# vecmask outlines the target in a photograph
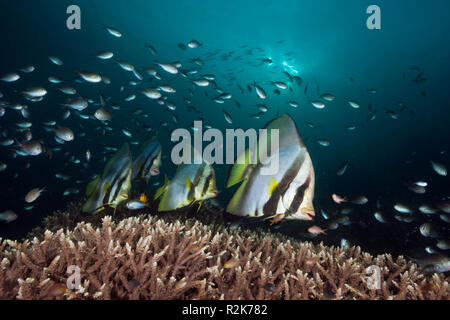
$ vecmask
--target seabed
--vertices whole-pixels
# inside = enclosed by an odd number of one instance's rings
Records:
[[[317,245],[261,229],[251,230],[243,226],[231,229],[221,220],[221,209],[207,201],[198,212],[188,209],[156,215],[147,212],[157,212],[153,207],[136,213],[130,217],[130,211],[119,209],[112,217],[109,210],[96,215],[86,215],[81,212],[81,203],[71,203],[65,212],[58,212],[46,218],[41,227],[36,228],[22,241],[0,240],[0,299],[64,300],[68,299],[95,300],[121,299],[140,300],[154,299],[201,300],[233,299],[258,300],[330,299],[347,300],[371,299],[392,300],[419,299],[448,300],[450,296],[448,284],[450,278],[442,274],[426,274],[415,264],[401,256],[394,259],[390,254],[373,256],[357,247],[327,247],[321,243]],[[67,273],[68,267],[79,272],[78,287],[76,279]],[[380,274],[376,281],[368,271],[375,269]]]

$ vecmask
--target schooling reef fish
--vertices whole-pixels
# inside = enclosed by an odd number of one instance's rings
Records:
[[[159,169],[161,165],[161,161],[162,151],[159,141],[155,140],[151,140],[144,145],[141,152],[138,156],[134,161],[132,167],[132,180],[136,180],[143,179],[147,181],[153,176],[159,175]]]
[[[92,213],[96,213],[102,210],[107,206],[115,208],[122,202],[127,200],[129,196],[129,192],[131,188],[131,184],[132,164],[130,150],[128,144],[124,144],[122,147],[105,166],[104,172],[102,178],[98,177],[89,183],[86,190],[86,194],[89,198],[83,207],[83,212]]]
[[[190,163],[188,164],[184,163],[179,166],[175,175],[170,182],[166,177],[164,185],[158,190],[155,196],[155,199],[162,197],[158,207],[158,211],[170,211],[191,205],[191,204],[216,197],[218,192],[216,186],[215,172],[212,166],[203,161],[201,164]]]
[[[232,215],[246,217],[264,217],[285,214],[284,219],[305,220],[312,220],[315,214],[313,203],[315,180],[314,168],[309,154],[298,132],[296,125],[289,115],[285,114],[279,118],[272,120],[266,127],[268,133],[267,137],[260,136],[256,146],[252,146],[240,155],[231,170],[227,182],[228,187],[241,183],[225,210]],[[279,130],[279,142],[277,147],[269,153],[267,151],[267,161],[263,161],[255,156],[257,151],[266,148],[267,142],[272,139],[272,129]],[[277,162],[278,166],[277,170],[268,174],[268,170],[273,161]],[[251,157],[255,157],[255,161],[250,161]]]

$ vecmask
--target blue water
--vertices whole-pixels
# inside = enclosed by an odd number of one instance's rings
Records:
[[[381,225],[372,218],[377,198],[388,208],[386,215],[393,215],[392,205],[396,202],[404,202],[416,207],[426,201],[433,202],[450,195],[448,177],[437,176],[428,162],[432,159],[450,167],[449,109],[450,39],[448,35],[450,6],[449,1],[433,1],[431,6],[421,1],[210,1],[123,1],[117,0],[87,1],[1,1],[1,49],[0,74],[13,72],[32,63],[37,70],[12,84],[0,83],[0,90],[8,101],[25,103],[18,93],[31,86],[45,86],[49,92],[42,103],[29,104],[32,113],[33,135],[56,147],[52,135],[42,130],[42,122],[52,120],[73,129],[76,136],[85,131],[86,137],[77,137],[50,160],[44,157],[12,159],[8,148],[1,147],[0,161],[9,165],[1,174],[0,212],[12,208],[20,218],[9,225],[0,224],[0,237],[22,237],[46,215],[57,209],[63,210],[67,202],[80,199],[91,176],[100,172],[111,153],[103,154],[103,145],[119,146],[130,139],[121,134],[121,128],[131,129],[134,141],[143,142],[153,137],[134,122],[134,118],[159,130],[161,122],[169,122],[168,130],[162,129],[158,135],[166,157],[161,171],[171,176],[175,168],[168,157],[172,146],[168,132],[180,127],[188,128],[201,117],[214,128],[261,128],[278,114],[287,112],[294,118],[311,155],[316,173],[316,211],[336,209],[330,194],[365,194],[370,202],[352,214],[356,224],[328,234],[326,241],[338,244],[342,234],[374,251],[384,250],[386,238],[393,233],[408,243],[408,249],[423,241],[417,233],[418,223]],[[114,113],[112,135],[102,135],[97,129],[99,122],[82,120],[74,116],[63,122],[61,106],[67,98],[46,80],[51,74],[61,77],[83,95],[98,101],[98,93],[110,98],[109,103],[121,104],[121,110]],[[217,95],[212,88],[198,88],[190,98],[201,114],[188,112],[184,101],[193,85],[183,77],[170,75],[155,66],[153,62],[182,62],[184,69],[199,68],[190,59],[200,58],[205,62],[198,74],[215,74],[218,87],[234,96],[221,106],[211,100]],[[113,50],[117,59],[130,62],[144,75],[144,67],[155,67],[164,79],[160,83],[148,76],[136,88],[127,84],[135,76],[123,70],[112,61],[99,61],[94,55],[101,50]],[[172,113],[143,96],[139,91],[165,82],[178,90],[168,98],[178,106],[175,112],[180,120],[176,125],[172,120]],[[113,80],[111,85],[76,84],[73,80],[81,69],[108,75]],[[66,8],[73,4],[80,5],[82,29],[70,31],[66,27]],[[47,186],[49,190],[36,202],[33,211],[25,211],[23,197],[32,187]],[[381,8],[381,30],[368,30],[366,8],[374,3]],[[415,195],[403,185],[423,178],[431,184],[426,195]],[[332,93],[337,98],[320,111],[307,102],[317,100],[322,93]],[[7,115],[0,119],[0,128],[12,128],[21,117],[14,110],[7,110]],[[87,149],[92,151],[93,159],[87,168],[67,162],[72,154],[82,160]],[[250,94],[245,86],[255,81],[267,91],[267,101],[259,101],[253,89]],[[280,97],[274,93],[271,81],[286,81],[294,91],[282,90]],[[200,41],[204,46],[183,51],[176,45],[194,39]],[[302,76],[305,84],[300,88],[283,74],[283,70]],[[223,189],[228,167],[217,166],[218,188]],[[270,109],[258,120],[249,116],[258,112],[255,104],[263,102]],[[124,35],[119,39],[107,34],[104,24],[119,29]],[[346,159],[351,164],[343,177],[336,177],[336,170]],[[147,120],[133,115],[131,111],[140,106],[151,115]],[[79,195],[63,197],[62,190],[76,186],[80,191]],[[69,173],[74,177],[65,183],[55,178],[55,172]],[[410,68],[419,67],[427,81],[418,84],[413,81],[418,72]],[[47,61],[50,54],[61,58],[64,64],[61,68]],[[368,122],[369,104],[378,111],[376,119]],[[332,144],[324,148],[315,141],[326,137]],[[233,117],[232,126],[224,120],[223,108]],[[130,103],[121,101],[130,92],[138,97]],[[360,109],[352,109],[346,99],[359,101]],[[219,201],[225,206],[229,194],[222,191]],[[389,117],[385,110],[394,110],[398,115],[398,121]],[[296,110],[286,103],[292,99],[301,105]],[[145,44],[153,46],[159,53],[153,57]],[[271,58],[273,65],[260,65],[264,58]],[[316,124],[320,128],[308,128],[307,121]],[[87,110],[91,115],[97,107],[91,105]],[[354,132],[345,129],[350,125],[356,125]],[[376,88],[377,94],[368,94],[370,88]],[[30,169],[23,169],[26,162],[32,163]],[[398,102],[403,102],[406,107],[402,112]],[[393,251],[407,250],[403,245]],[[240,102],[241,110],[235,105],[234,100]],[[309,92],[303,93],[307,83]]]

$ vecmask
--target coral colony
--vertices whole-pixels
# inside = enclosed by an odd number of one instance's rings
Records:
[[[260,230],[253,231],[243,228],[230,230],[208,218],[217,208],[207,202],[194,219],[187,212],[163,216],[141,215],[125,218],[123,213],[118,210],[113,218],[104,214],[87,218],[79,216],[80,205],[72,204],[66,214],[58,213],[47,218],[42,228],[35,229],[23,242],[4,240],[0,241],[0,299],[257,299],[450,299],[448,277],[437,273],[428,275],[421,271],[418,266],[402,257],[394,258],[388,254],[373,256],[364,252],[358,247],[330,247],[303,242],[280,235]],[[67,272],[69,266],[80,266],[80,282],[77,289],[68,289],[66,284]],[[380,270],[380,282],[378,288],[371,286],[369,269],[375,266]],[[83,218],[91,222],[75,222]]]

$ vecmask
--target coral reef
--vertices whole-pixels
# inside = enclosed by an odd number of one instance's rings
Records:
[[[149,212],[157,212],[157,208],[158,204],[154,202],[148,203],[148,208],[132,212],[120,205],[115,212],[112,208],[106,207],[104,211],[96,214],[89,214],[83,213],[81,209],[84,201],[76,201],[70,203],[64,211],[58,211],[44,218],[41,225],[30,232],[26,238],[31,239],[35,237],[42,240],[45,231],[49,230],[55,232],[60,229],[68,230],[72,230],[76,227],[78,223],[84,222],[92,224],[95,227],[101,227],[103,218],[107,216],[111,216],[113,221],[118,222],[133,215],[145,215]],[[165,213],[158,217],[168,222],[173,222],[180,220],[194,219],[208,225],[212,228],[222,227],[224,224],[221,213],[224,210],[210,201],[204,201],[199,211],[196,205],[179,210]],[[134,198],[138,197],[136,194]]]
[[[361,251],[359,247],[338,248],[302,242],[262,231],[252,231],[243,229],[229,230],[217,224],[211,225],[191,218],[185,219],[141,215],[125,218],[104,216],[97,228],[90,222],[80,222],[74,227],[65,224],[56,231],[46,230],[41,236],[20,242],[0,239],[0,298],[5,299],[450,299],[448,280],[443,274],[426,275],[417,266],[401,257],[395,259],[388,254],[375,257]],[[81,286],[73,290],[66,289],[67,268],[73,264],[80,268]],[[379,266],[381,281],[379,289],[369,290],[367,268],[373,265]],[[56,222],[57,214],[46,223]]]

